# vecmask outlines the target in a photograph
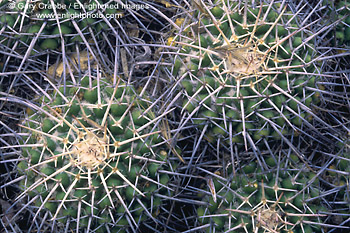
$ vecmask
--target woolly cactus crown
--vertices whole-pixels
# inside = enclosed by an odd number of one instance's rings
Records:
[[[184,99],[182,106],[182,112],[185,119],[180,127],[190,122],[201,128],[201,132],[208,141],[215,142],[214,137],[227,146],[235,144],[246,149],[255,147],[260,142],[282,139],[288,143],[290,135],[304,133],[307,128],[313,131],[318,132],[310,123],[314,118],[324,124],[312,110],[312,106],[319,102],[315,81],[319,71],[314,61],[313,34],[308,31],[306,21],[299,21],[298,14],[294,14],[287,6],[273,1],[259,4],[248,1],[216,1],[215,5],[211,6],[207,3],[194,1],[193,9],[186,18],[178,19],[181,29],[168,39],[168,45],[179,47],[172,73],[176,75],[181,86]]]
[[[263,173],[257,169],[255,162],[246,166],[236,174],[231,174],[230,179],[225,179],[219,176],[208,179],[208,185],[209,189],[203,198],[208,204],[197,209],[201,225],[199,228],[204,228],[208,232],[216,231],[231,232],[321,232],[323,221],[322,217],[326,216],[327,211],[320,202],[319,196],[321,192],[319,185],[319,181],[312,172],[307,169],[302,169],[303,171],[291,169],[288,171],[277,168],[275,163],[270,161],[269,164],[272,165],[272,170],[267,173]],[[307,185],[309,180],[314,181]],[[298,160],[292,156],[295,161]]]
[[[152,214],[156,213],[161,203],[157,194],[172,190],[164,185],[169,181],[168,175],[158,173],[158,167],[167,168],[167,152],[160,147],[162,140],[160,133],[156,126],[156,118],[148,106],[147,100],[139,98],[134,88],[118,79],[116,86],[111,86],[106,79],[99,76],[94,80],[87,76],[82,79],[80,86],[71,84],[54,91],[52,103],[47,97],[43,97],[42,105],[37,113],[32,112],[23,123],[24,132],[31,134],[26,140],[25,158],[18,166],[27,177],[21,182],[24,192],[17,198],[23,198],[25,194],[29,194],[33,202],[38,206],[37,215],[44,209],[49,209],[50,219],[65,223],[69,220],[71,229],[75,225],[77,229],[89,227],[97,227],[96,220],[100,225],[100,230],[108,228],[122,229],[129,226],[135,229],[141,222],[148,218],[153,218]]]

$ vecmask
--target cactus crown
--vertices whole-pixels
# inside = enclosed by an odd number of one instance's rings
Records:
[[[95,81],[86,76],[78,87],[72,83],[53,92],[54,99],[50,102],[46,96],[42,98],[43,106],[24,121],[23,130],[31,135],[26,138],[27,147],[24,152],[25,158],[18,166],[27,177],[21,184],[24,191],[18,198],[22,198],[27,194],[35,198],[39,194],[40,198],[35,200],[38,207],[37,216],[43,208],[49,210],[52,220],[57,220],[64,223],[70,218],[76,225],[77,229],[95,226],[89,223],[98,221],[102,227],[113,227],[120,229],[130,226],[134,228],[147,218],[153,218],[151,212],[156,211],[160,206],[160,199],[154,195],[170,189],[164,186],[168,181],[168,175],[157,173],[160,167],[166,168],[167,153],[157,145],[162,142],[160,132],[156,130],[153,112],[147,110],[147,100],[138,97],[136,90],[119,79],[116,86],[111,86],[105,78],[98,77]],[[72,213],[71,208],[79,210]]]
[[[324,207],[320,207],[318,197],[320,193],[318,179],[309,171],[304,168],[302,172],[294,170],[286,171],[276,169],[267,173],[262,173],[256,168],[256,164],[253,163],[244,167],[243,170],[235,175],[227,182],[221,177],[209,178],[208,184],[210,194],[203,199],[208,201],[208,207],[198,207],[198,213],[202,223],[208,227],[207,231],[213,230],[227,232],[232,231],[245,232],[321,232],[322,217],[327,215],[320,213],[325,211]],[[310,185],[306,186],[306,181],[312,179],[316,180]]]
[[[312,104],[319,101],[316,91],[315,80],[318,73],[317,66],[313,63],[314,49],[310,42],[313,37],[307,34],[305,22],[299,22],[294,13],[285,6],[279,3],[272,4],[264,3],[255,6],[248,1],[244,4],[237,1],[217,1],[215,5],[211,8],[204,3],[196,6],[189,17],[184,19],[180,32],[168,40],[168,45],[175,45],[179,47],[173,71],[177,76],[182,86],[184,99],[182,107],[186,110],[182,112],[186,120],[183,124],[190,121],[202,129],[208,124],[204,137],[212,143],[214,138],[219,138],[227,145],[238,144],[246,149],[255,147],[258,142],[280,139],[287,140],[286,136],[302,132],[306,126],[315,130],[309,123],[315,117],[321,121],[312,111]],[[188,20],[195,21],[189,24]]]

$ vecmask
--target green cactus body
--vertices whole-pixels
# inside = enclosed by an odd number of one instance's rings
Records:
[[[51,219],[63,224],[70,220],[70,228],[83,228],[101,225],[119,230],[131,225],[134,229],[142,222],[158,212],[161,202],[153,195],[170,191],[165,188],[169,179],[168,175],[159,173],[159,169],[166,169],[167,153],[159,147],[154,146],[162,141],[160,133],[154,126],[154,114],[150,111],[143,114],[148,101],[139,98],[133,87],[120,81],[116,88],[109,85],[107,80],[103,78],[92,80],[85,76],[79,87],[71,84],[61,88],[53,93],[54,99],[49,103],[47,97],[42,98],[43,107],[37,112],[29,116],[23,123],[24,132],[32,134],[24,139],[27,145],[23,151],[24,160],[18,166],[19,171],[27,177],[21,183],[21,187],[24,191],[18,198],[22,197],[27,194],[31,197],[40,197],[35,200],[35,205],[41,210],[48,210]]]
[[[102,33],[108,30],[109,26],[104,22],[103,17],[110,17],[117,18],[122,16],[122,11],[116,8],[117,4],[108,3],[113,5],[112,12],[106,4],[109,1],[63,1],[55,2],[56,15],[50,1],[43,1],[33,2],[28,3],[25,9],[26,1],[21,1],[17,3],[17,7],[11,8],[7,15],[0,16],[0,26],[6,25],[9,29],[5,30],[5,34],[10,38],[13,31],[18,31],[21,35],[21,41],[29,45],[33,38],[37,36],[41,27],[45,23],[44,28],[38,36],[38,41],[34,47],[37,50],[58,50],[62,41],[61,36],[63,37],[65,44],[65,48],[69,50],[74,49],[76,43],[85,43],[81,35],[85,37],[86,41],[91,41],[91,34],[98,40],[103,38]],[[29,17],[25,17],[22,27],[21,24],[22,18],[18,19],[20,15],[16,12],[25,12]],[[11,40],[12,46],[16,40]],[[0,36],[1,39],[6,37]],[[100,4],[98,7],[97,2]]]
[[[242,171],[237,174],[227,182],[217,178],[208,178],[208,194],[202,198],[209,205],[198,207],[197,212],[201,225],[209,224],[205,231],[210,232],[301,232],[323,232],[320,225],[323,221],[324,214],[322,212],[326,213],[325,209],[316,197],[320,195],[319,182],[317,178],[310,186],[306,187],[306,181],[310,180],[314,177],[313,173],[307,170],[300,173],[300,170],[288,171],[281,170],[267,173],[262,173],[257,170],[255,164],[245,166]]]
[[[218,1],[214,8],[208,5],[201,5],[200,10],[194,10],[192,15],[197,21],[182,27],[183,31],[179,32],[179,36],[169,38],[168,44],[177,45],[179,49],[173,72],[180,79],[184,100],[182,105],[184,117],[202,129],[207,124],[206,139],[213,143],[213,138],[221,138],[221,142],[228,144],[232,141],[237,144],[247,148],[251,141],[255,143],[265,140],[275,140],[287,135],[293,134],[313,119],[312,106],[318,103],[319,99],[315,91],[315,79],[318,72],[312,62],[313,56],[313,48],[311,44],[303,40],[307,37],[304,31],[298,31],[297,21],[292,12],[280,4],[273,4],[271,9],[268,4],[252,7],[249,1],[248,7],[235,1],[231,1],[229,6],[223,1]]]
[[[349,151],[345,151],[340,155],[339,159],[336,159],[329,167],[329,169],[325,175],[325,179],[329,181],[332,184],[336,186],[343,186],[349,183],[350,165],[350,155]],[[343,188],[347,189],[347,186]]]
[[[340,20],[340,21],[328,35],[328,37],[332,38],[332,44],[341,47],[349,48],[347,47],[350,46],[350,3],[347,1],[342,0],[344,1],[338,1],[331,5],[328,4],[329,10],[334,13],[329,15],[333,21]]]
[[[333,212],[335,212],[338,216],[339,220],[346,222],[348,218],[350,209],[350,189],[349,185],[350,181],[350,159],[349,140],[347,139],[341,143],[342,148],[338,158],[334,159],[332,163],[326,170],[322,177],[329,188],[333,189],[338,191],[335,197],[332,201]]]

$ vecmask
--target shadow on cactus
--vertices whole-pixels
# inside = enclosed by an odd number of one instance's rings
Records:
[[[55,63],[62,61],[66,73],[76,69],[72,66],[74,58],[79,61],[80,51],[86,50],[95,62],[107,69],[112,65],[109,60],[114,61],[116,45],[121,46],[116,50],[122,54],[120,59],[125,77],[130,73],[147,68],[153,63],[147,61],[152,60],[152,52],[146,41],[154,42],[159,35],[149,28],[162,26],[167,17],[158,10],[157,3],[153,2],[140,3],[134,0],[120,1],[93,0],[73,1],[53,1],[47,0],[31,1],[27,0],[17,1],[5,1],[0,2],[0,50],[4,55],[5,68],[12,65],[18,70],[25,70],[35,63],[35,70],[45,70],[49,67],[55,69]],[[154,18],[151,24],[148,18]],[[55,74],[59,77],[62,71]],[[138,17],[141,15],[147,15],[147,17]],[[127,59],[133,62],[131,66]],[[27,68],[24,64],[30,64]]]
[[[161,198],[157,195],[166,195],[174,190],[166,186],[170,178],[167,174],[158,172],[159,168],[170,171],[171,167],[167,162],[167,152],[162,149],[163,140],[156,125],[158,120],[148,107],[148,100],[140,98],[132,86],[125,83],[119,79],[114,87],[108,84],[108,80],[98,76],[94,79],[87,76],[83,78],[80,85],[69,84],[56,90],[50,95],[42,97],[42,106],[34,110],[28,110],[28,116],[22,123],[23,132],[28,134],[24,139],[23,150],[23,160],[18,164],[18,168],[23,177],[20,183],[23,193],[18,196],[16,200],[29,197],[28,201],[36,206],[33,210],[36,218],[42,212],[47,210],[48,218],[56,222],[58,227],[68,227],[73,230],[88,229],[104,232],[113,229],[121,232],[129,228],[135,232],[141,222],[151,219],[157,223],[156,217],[161,206]]]
[[[325,16],[323,20],[325,24],[329,21],[333,27],[333,30],[327,32],[326,36],[328,43],[334,46],[349,49],[350,43],[350,5],[349,1],[343,0],[341,1],[323,1],[323,6],[326,7],[322,9]]]
[[[201,1],[194,1],[193,10],[189,11],[187,18],[177,19],[178,24],[182,23],[180,31],[168,39],[168,45],[177,46],[178,50],[175,54],[175,64],[171,72],[178,77],[178,82],[181,86],[184,99],[182,106],[182,114],[185,119],[180,128],[190,122],[200,129],[205,139],[212,143],[231,147],[236,144],[240,148],[257,150],[256,144],[267,144],[272,140],[282,140],[292,147],[291,137],[303,134],[313,139],[322,138],[318,129],[312,123],[315,119],[320,125],[329,126],[315,114],[313,106],[318,105],[320,101],[316,80],[320,72],[314,61],[316,53],[312,42],[316,34],[312,34],[307,30],[308,26],[299,14],[289,10],[288,6],[273,1],[255,5],[249,1],[217,1],[213,7]]]

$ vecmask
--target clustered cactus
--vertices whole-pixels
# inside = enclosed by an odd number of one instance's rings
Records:
[[[93,229],[100,225],[97,232],[103,232],[107,229],[120,229],[130,227],[135,228],[143,221],[156,215],[162,200],[156,195],[173,191],[167,185],[170,176],[157,172],[161,168],[167,170],[167,153],[161,145],[162,139],[160,132],[155,125],[155,116],[151,111],[145,112],[148,107],[148,101],[138,97],[136,90],[132,86],[118,79],[114,88],[106,78],[93,78],[86,76],[81,80],[80,85],[68,84],[64,88],[54,91],[52,101],[43,96],[41,111],[35,112],[29,110],[29,115],[23,120],[22,127],[29,136],[25,139],[25,147],[23,151],[24,160],[18,164],[19,171],[27,177],[21,181],[20,187],[24,192],[17,198],[22,198],[27,193],[32,199],[33,203],[37,206],[36,215],[43,209],[48,209],[50,218],[61,223],[70,222],[70,229],[76,229],[84,228]]]
[[[190,124],[200,131],[200,137],[211,143],[218,152],[223,154],[223,161],[218,161],[223,167],[219,170],[213,165],[216,173],[206,170],[207,174],[213,175],[222,172],[223,177],[209,178],[207,195],[202,201],[207,202],[207,206],[197,208],[200,226],[196,229],[204,229],[208,232],[259,232],[261,228],[265,232],[322,232],[326,214],[330,204],[323,206],[323,215],[318,215],[316,208],[320,202],[307,201],[330,193],[321,194],[321,184],[316,177],[309,185],[307,181],[316,174],[316,170],[309,169],[319,162],[315,157],[309,159],[303,155],[300,146],[294,147],[297,138],[325,139],[315,124],[331,128],[316,112],[321,101],[320,93],[325,88],[317,83],[323,75],[318,51],[315,46],[317,33],[307,30],[318,22],[305,20],[289,6],[279,2],[229,1],[214,1],[213,4],[202,1],[195,1],[193,9],[183,18],[178,18],[176,22],[181,28],[168,38],[167,45],[177,48],[173,60],[174,65],[170,70],[180,87],[179,91],[183,97],[180,101],[182,120],[179,124],[179,130]],[[271,148],[284,143],[297,154],[298,165],[281,170],[268,166],[270,158],[262,157],[262,151],[266,150],[272,154]],[[242,165],[247,158],[243,155],[242,150],[252,150],[259,170],[253,169],[248,174],[244,170],[236,168],[235,175],[226,172],[225,167],[234,164]],[[270,208],[275,210],[273,223],[268,223],[267,219],[257,220],[263,211]],[[283,186],[290,178],[300,186]],[[272,189],[275,181],[275,195],[270,196],[263,194]],[[281,200],[282,190],[287,191],[282,195],[294,198]],[[344,16],[348,14],[347,7],[343,7],[341,11]],[[263,179],[261,174],[271,173],[269,178]],[[292,205],[293,201],[304,204],[298,206]],[[343,166],[349,166],[348,161],[342,161]],[[314,222],[305,219],[316,216]],[[293,221],[284,216],[293,216]],[[272,217],[272,212],[269,213],[266,218]],[[308,169],[300,169],[304,165]],[[249,200],[255,202],[250,205]],[[252,189],[247,191],[247,186]],[[271,203],[271,207],[265,203]]]
[[[350,162],[348,134],[349,130],[348,83],[337,76],[347,60],[350,38],[349,4],[345,1],[307,1],[199,0],[187,1],[89,0],[78,1],[1,1],[0,6],[0,52],[6,58],[0,58],[0,101],[1,115],[18,120],[18,129],[12,130],[0,119],[5,128],[4,138],[13,135],[12,145],[5,140],[0,165],[5,164],[7,170],[16,166],[0,183],[0,205],[9,187],[15,187],[17,194],[9,203],[8,211],[0,207],[0,225],[15,232],[22,228],[29,231],[80,232],[251,232],[321,233],[349,229],[350,217]],[[15,223],[19,216],[29,218],[32,222],[25,228]],[[128,32],[122,22],[138,22],[133,32]],[[27,94],[36,93],[31,101],[18,96],[14,89]],[[7,111],[15,104],[23,107],[21,115]],[[127,11],[131,19],[107,19],[107,14],[123,17]],[[166,33],[156,32],[154,24],[165,26]],[[146,44],[156,38],[163,44]],[[333,15],[319,16],[334,10]],[[142,6],[150,11],[137,11]],[[140,56],[139,47],[146,53]]]

